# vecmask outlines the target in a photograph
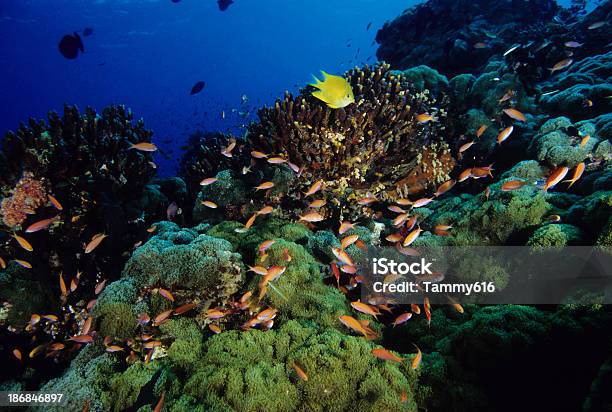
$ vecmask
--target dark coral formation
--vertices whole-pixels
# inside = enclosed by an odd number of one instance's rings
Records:
[[[146,185],[155,173],[151,154],[130,148],[132,144],[150,142],[152,133],[145,128],[142,121],[133,122],[133,113],[122,106],[112,106],[98,113],[89,108],[82,115],[76,107],[66,106],[63,116],[50,112],[48,122],[31,120],[27,126],[23,125],[14,133],[9,132],[3,141],[0,165],[0,190],[3,196],[2,211],[5,229],[14,231],[26,239],[33,249],[29,251],[5,233],[1,234],[0,256],[9,266],[0,277],[0,299],[8,304],[8,315],[0,321],[2,333],[36,335],[28,351],[37,345],[61,341],[80,330],[87,315],[86,304],[94,295],[94,286],[103,280],[118,276],[133,245],[145,237],[148,220],[165,216],[166,204],[157,204],[152,198],[163,194]],[[100,232],[108,236],[92,253],[84,253],[84,246]],[[27,226],[45,219],[52,219],[47,227],[31,233],[24,232]],[[2,362],[12,356],[6,347],[2,351]],[[32,315],[52,317],[28,323]],[[52,362],[53,356],[42,362]],[[32,296],[23,295],[26,289]],[[151,201],[143,203],[145,197]]]
[[[306,89],[297,97],[287,94],[272,107],[259,110],[260,121],[250,126],[248,138],[253,148],[272,156],[279,156],[302,170],[295,182],[290,183],[289,194],[299,198],[298,190],[306,191],[309,185],[322,179],[335,205],[345,207],[348,200],[354,202],[368,195],[394,198],[406,188],[416,192],[431,188],[446,179],[455,162],[444,139],[453,136],[447,121],[447,96],[441,91],[418,90],[408,75],[391,72],[388,65],[381,65],[350,70],[345,76],[354,90],[356,103],[339,110],[330,109],[310,95],[311,89]],[[418,122],[416,115],[431,114],[436,120]]]
[[[392,68],[403,69],[422,63],[449,75],[475,71],[485,64],[492,55],[502,53],[513,44],[529,38],[533,32],[542,31],[542,22],[550,20],[558,10],[556,2],[549,0],[532,0],[520,3],[510,0],[501,0],[497,1],[483,0],[472,1],[466,0],[432,0],[412,7],[390,23],[386,23],[377,34],[376,40],[381,45],[377,52],[377,57],[391,64]]]

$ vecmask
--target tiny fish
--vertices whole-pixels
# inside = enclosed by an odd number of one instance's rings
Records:
[[[334,262],[332,262],[330,266],[331,266],[332,272],[337,283],[337,285],[339,288],[340,272],[336,263]]]
[[[209,324],[208,326],[211,331],[216,334],[218,334],[222,332],[221,328],[218,326],[213,324]]]
[[[570,180],[566,180],[563,182],[568,182],[570,183],[568,187],[568,188],[572,186],[576,181],[580,179],[580,178],[584,172],[585,168],[585,163],[581,161],[575,168],[574,172]]]
[[[348,274],[353,275],[357,273],[357,268],[353,266],[343,265],[340,268],[341,271]]]
[[[412,244],[418,237],[422,231],[422,229],[421,228],[417,228],[408,234],[402,243],[402,246],[406,247]]]
[[[5,260],[1,257],[0,258],[0,269],[6,269],[6,264]]]
[[[487,44],[483,42],[478,42],[473,45],[473,47],[476,49],[482,49],[487,48]]]
[[[25,268],[30,269],[32,268],[32,265],[28,262],[24,260],[18,259],[14,259],[15,262],[19,265]]]
[[[417,215],[414,215],[410,217],[406,224],[406,229],[407,231],[411,231],[414,227],[416,225],[418,217]]]
[[[341,241],[341,247],[344,249],[348,248],[351,245],[356,242],[359,238],[360,237],[356,234],[355,234],[344,237]]]
[[[411,369],[416,370],[419,366],[421,364],[422,358],[422,353],[420,349],[415,345],[414,345],[417,350],[417,353],[413,359],[411,363]]]
[[[374,316],[376,318],[380,313],[378,309],[365,303],[358,301],[354,301],[356,302],[351,302],[351,306],[356,310],[359,312],[370,315]]]
[[[153,410],[153,412],[161,412],[163,408],[164,404],[165,396],[165,391],[163,391],[158,401]],[[222,0],[219,0],[219,7],[221,7],[221,4]],[[225,2],[229,1],[231,3],[230,4],[234,2],[230,0],[225,0]]]
[[[352,223],[347,221],[343,221],[340,226],[339,230],[339,234],[341,234],[341,235],[345,233],[349,230],[353,229],[355,227],[355,223]]]
[[[433,198],[422,198],[417,200],[412,204],[413,209],[414,208],[417,208],[425,206],[432,202],[435,199]]]
[[[323,182],[321,179],[313,184],[312,185],[307,192],[303,193],[306,195],[304,196],[310,196],[316,193],[322,188]]]
[[[421,313],[420,308],[417,304],[411,304],[411,311],[415,314],[419,315]]]
[[[82,332],[83,335],[88,335],[91,328],[93,319],[90,315],[86,320],[83,325]]]
[[[477,138],[481,137],[483,133],[487,130],[488,126],[483,124],[478,129],[475,134]]]
[[[359,321],[352,317],[347,315],[344,315],[339,317],[340,322],[350,329],[351,329],[362,334],[367,337],[367,333],[363,326]]]
[[[275,186],[276,185],[272,182],[270,181],[262,183],[258,186],[255,187],[256,191],[262,190],[266,190],[271,188]]]
[[[513,90],[508,90],[499,100],[499,101],[497,102],[502,103],[509,100],[515,96],[515,91]]]
[[[146,230],[148,233],[154,233],[156,231],[157,227],[156,225],[153,225],[150,227]]]
[[[76,335],[71,337],[68,339],[78,343],[89,343],[93,342],[93,337],[89,335]]]
[[[518,189],[526,185],[528,183],[527,182],[519,180],[509,180],[511,181],[507,181],[502,184],[501,189],[503,191],[510,191]]]
[[[561,221],[561,217],[559,215],[555,214],[554,214],[549,216],[548,215],[547,220],[550,222],[557,222]]]
[[[400,207],[396,205],[390,205],[389,207],[388,205],[388,210],[389,210],[396,213],[406,213],[406,210],[405,210]]]
[[[419,114],[415,116],[415,118],[419,124],[420,123],[423,124],[434,120],[433,116],[429,114],[425,113],[423,114]]]
[[[203,179],[200,183],[201,186],[207,186],[214,183],[218,181],[218,178],[214,177],[210,177],[212,178],[207,178]]]
[[[258,215],[267,215],[273,212],[273,210],[274,210],[272,206],[264,206],[264,207],[255,213]]]
[[[514,127],[513,126],[509,126],[501,131],[498,135],[497,139],[497,143],[500,144],[504,141],[510,136],[514,129]]]
[[[59,280],[61,295],[63,296],[67,296],[68,293],[66,284],[63,277],[63,273],[61,272],[60,271]]]
[[[30,351],[29,356],[29,358],[33,358],[37,356],[39,354],[45,349],[47,345],[45,344],[41,344],[39,345],[38,345]]]
[[[197,81],[193,86],[190,92],[190,95],[194,95],[199,93],[203,90],[205,86],[205,82],[203,81]]]
[[[564,43],[564,46],[570,48],[578,48],[584,45],[582,44],[584,43],[580,43],[575,41],[569,41]]]
[[[471,146],[475,144],[475,141],[471,141],[469,142],[468,142],[459,147],[459,153],[462,153],[468,150]]]
[[[408,321],[412,316],[412,312],[407,312],[402,314],[401,314],[394,319],[393,324],[392,322],[393,327],[395,327],[404,323]]]
[[[603,27],[606,23],[606,21],[600,21],[590,24],[587,29],[590,30],[598,29],[599,28]]]
[[[16,234],[11,235],[23,249],[30,252],[33,251],[33,248],[31,244],[24,238]]]
[[[438,225],[436,226],[435,226],[433,231],[434,233],[435,234],[439,236],[450,236],[449,230],[453,227],[449,225]]]
[[[158,291],[159,294],[166,299],[172,302],[174,302],[174,297],[171,292],[165,289],[161,288],[159,288]]]
[[[187,303],[185,304],[184,304],[175,309],[173,315],[177,316],[185,313],[193,309],[197,306],[195,303]]]
[[[51,224],[58,220],[58,216],[54,216],[56,217],[41,220],[30,225],[25,231],[27,233],[32,233],[47,229]]]
[[[100,244],[107,236],[107,235],[103,233],[100,233],[93,236],[90,242],[86,245],[85,250],[85,254],[89,254],[90,253],[97,248]]]
[[[308,381],[308,376],[304,370],[296,363],[294,362],[292,366],[299,378],[304,381]]]
[[[383,348],[382,349],[378,348],[377,349],[373,349],[371,352],[374,356],[382,360],[387,360],[395,362],[401,362],[405,359],[399,357],[388,350]]]
[[[283,158],[279,157],[272,157],[267,160],[268,163],[273,164],[282,164],[287,162],[287,160]]]
[[[157,146],[152,143],[146,142],[140,142],[142,143],[130,144],[130,150],[133,149],[140,151],[149,152],[154,152],[158,150]]]
[[[326,203],[327,203],[325,199],[319,199],[312,201],[308,206],[309,208],[313,208],[317,209],[322,207],[326,205]]]
[[[463,172],[462,171],[458,177],[457,181],[460,182],[462,182],[468,179],[472,176],[472,168],[467,168],[469,169],[465,169]]]
[[[251,156],[258,159],[267,158],[268,156],[268,155],[262,152],[258,151],[251,151]]]
[[[142,325],[145,325],[149,323],[150,322],[150,318],[148,314],[146,313],[141,313],[137,319],[137,322]]]
[[[106,279],[96,284],[95,289],[94,291],[96,295],[100,294],[101,292],[104,288],[106,284],[107,280],[108,279]]]
[[[573,63],[573,59],[564,59],[555,64],[553,67],[548,69],[553,74],[554,72],[562,70],[568,67]]]
[[[268,269],[262,266],[247,266],[249,267],[249,271],[251,271],[259,275],[264,276],[268,273]]]
[[[443,183],[439,186],[434,194],[435,197],[438,197],[444,194],[453,188],[456,183],[456,181],[451,179]]]
[[[503,112],[507,115],[513,119],[519,121],[523,122],[527,121],[525,115],[518,110],[513,108],[509,108],[507,109],[503,109]]]
[[[106,347],[106,351],[110,353],[114,353],[116,352],[123,351],[124,349],[123,347],[116,345],[111,345]]]
[[[155,317],[153,321],[156,326],[160,325],[161,324],[168,319],[168,317],[172,314],[173,310],[171,309],[169,310],[167,310],[160,313]]]
[[[517,45],[513,45],[511,48],[504,52],[503,57],[505,57],[520,47],[522,46],[519,44]]]
[[[412,203],[409,199],[399,198],[401,199],[397,199],[395,203],[402,206],[408,206],[412,205]]]
[[[275,240],[265,240],[259,245],[258,250],[261,254],[262,253],[269,249],[275,242]]]
[[[487,186],[487,187],[484,192],[485,198],[486,199],[488,200],[490,196],[491,192],[490,186]]]
[[[315,222],[319,222],[325,219],[322,215],[316,212],[311,212],[304,215],[299,216],[299,220],[302,221],[310,222],[311,223]]]
[[[360,205],[368,205],[373,203],[377,201],[377,199],[373,197],[365,197],[360,199],[356,202]]]
[[[248,230],[254,223],[257,216],[257,214],[253,214],[247,221],[245,225],[245,228]]]
[[[48,198],[50,202],[56,209],[61,211],[63,210],[63,206],[62,205],[54,196],[50,195],[48,195]]]
[[[19,359],[17,360],[22,361],[22,354],[20,350],[16,348],[12,352],[16,359]]]
[[[328,74],[322,70],[323,82],[314,76],[315,83],[309,84],[319,90],[313,92],[312,96],[326,103],[331,108],[336,109],[343,108],[355,102],[355,100],[352,88],[349,82],[342,77]]]
[[[546,193],[547,190],[552,188],[557,184],[564,179],[569,170],[569,168],[565,166],[561,167],[560,167],[554,171],[553,172],[548,178],[545,183],[543,189]]]
[[[345,251],[339,248],[332,248],[332,251],[335,257],[341,262],[346,265],[350,266],[354,266],[353,260],[351,258]]]
[[[587,144],[590,139],[590,135],[587,135],[582,138],[580,143],[579,146],[580,147],[582,148],[583,147]]]
[[[385,238],[388,242],[393,243],[399,242],[404,237],[399,233],[394,233],[396,234],[391,234],[387,236]]]
[[[218,208],[218,205],[215,203],[209,200],[204,200],[206,201],[201,201],[201,204],[206,207],[214,209]]]

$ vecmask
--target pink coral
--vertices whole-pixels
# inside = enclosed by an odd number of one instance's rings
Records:
[[[36,209],[47,202],[48,198],[44,183],[36,178],[30,173],[24,173],[24,175],[18,182],[13,190],[12,196],[4,199],[0,205],[0,214],[5,225],[14,228],[20,226],[26,219],[28,214],[34,213]]]

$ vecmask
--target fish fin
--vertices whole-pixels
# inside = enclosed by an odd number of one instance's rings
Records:
[[[329,105],[329,100],[326,95],[326,94],[321,91],[316,91],[312,93],[313,96],[321,100]]]

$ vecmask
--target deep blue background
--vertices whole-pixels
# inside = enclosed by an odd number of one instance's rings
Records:
[[[234,130],[248,121],[237,113],[250,111],[252,119],[258,106],[271,103],[286,90],[294,91],[303,86],[321,69],[334,73],[340,73],[357,64],[375,61],[376,46],[372,43],[378,28],[419,0],[238,0],[225,12],[219,11],[215,0],[183,0],[177,4],[165,0],[0,0],[0,136],[31,116],[43,118],[50,109],[61,111],[64,102],[100,109],[111,103],[125,103],[155,131],[154,141],[165,152],[173,156],[173,160],[157,159],[163,174],[172,173],[187,135],[195,130]],[[83,38],[86,52],[75,60],[67,60],[60,55],[57,45],[62,36],[86,27],[94,28],[93,36]],[[188,96],[192,86],[198,79],[207,82],[204,91],[197,96]],[[246,106],[240,102],[243,94],[250,98]],[[226,120],[221,119],[221,110],[226,111]],[[369,21],[373,26],[366,32]]]

